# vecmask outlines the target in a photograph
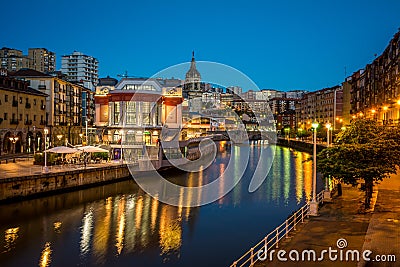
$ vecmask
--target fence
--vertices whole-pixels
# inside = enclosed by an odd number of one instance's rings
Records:
[[[281,224],[268,234],[258,243],[254,246],[241,257],[233,263],[230,267],[235,267],[252,266],[261,259],[266,259],[268,252],[272,249],[277,249],[279,246],[279,242],[284,238],[288,238],[291,231],[296,230],[296,226],[300,223],[304,223],[304,220],[309,217],[310,205],[307,203],[299,209]],[[324,191],[317,194],[316,199],[318,203],[323,202]]]

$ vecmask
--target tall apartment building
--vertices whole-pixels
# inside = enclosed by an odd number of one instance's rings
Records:
[[[67,75],[69,81],[79,83],[85,87],[91,89],[93,92],[98,82],[98,60],[91,56],[86,55],[80,52],[75,51],[71,54],[62,56],[62,61],[61,72]]]
[[[29,64],[29,68],[32,69],[42,72],[46,73],[47,72],[54,72],[56,69],[56,57],[55,53],[50,51],[45,48],[29,48],[28,51]]]
[[[385,125],[397,124],[400,123],[400,61],[400,30],[392,38],[382,54],[364,68],[355,72],[348,81],[351,86],[351,109],[352,117],[363,116],[376,120]]]
[[[1,65],[0,67],[9,71],[17,71],[22,68],[28,68],[29,66],[29,58],[23,54],[21,50],[4,47],[0,49],[0,61]]]
[[[331,123],[335,129],[339,129],[343,124],[343,116],[342,112],[343,100],[343,90],[341,86],[334,86],[336,87],[326,88],[313,92],[304,95],[303,98],[296,103],[296,116],[297,126],[305,129],[310,128],[313,121],[319,122],[320,124]]]
[[[93,92],[86,88],[71,82],[66,81],[59,77],[50,75],[30,69],[22,69],[12,74],[16,79],[29,81],[30,87],[48,95],[44,106],[45,114],[43,125],[49,127],[49,139],[50,145],[55,146],[62,145],[67,142],[73,145],[81,144],[83,140],[80,136],[81,133],[85,133],[86,122],[82,120],[83,117],[87,118],[90,126],[94,123],[94,105],[91,101],[93,98]],[[83,101],[85,101],[85,114],[83,114]]]

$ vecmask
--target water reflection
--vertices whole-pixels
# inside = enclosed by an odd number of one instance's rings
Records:
[[[10,228],[6,230],[5,229],[5,233],[4,237],[5,241],[4,252],[8,252],[14,248],[15,246],[16,241],[18,237],[19,227],[13,227],[15,228]]]
[[[248,177],[252,177],[256,164],[246,170],[245,176],[229,194],[214,203],[198,208],[185,207],[194,199],[200,203],[202,197],[201,192],[184,198],[181,191],[179,207],[169,206],[159,202],[143,192],[132,180],[65,194],[3,206],[0,213],[5,222],[0,223],[0,230],[4,228],[4,253],[0,253],[0,262],[5,262],[5,266],[29,266],[29,257],[25,260],[21,255],[36,253],[36,262],[39,256],[33,244],[47,242],[40,256],[40,266],[48,266],[51,260],[55,266],[66,264],[71,265],[107,265],[132,266],[133,262],[143,262],[142,266],[160,266],[164,264],[172,266],[188,266],[188,258],[191,266],[207,266],[207,258],[203,257],[205,250],[219,266],[227,265],[253,243],[259,240],[262,234],[276,226],[290,213],[305,201],[305,197],[311,195],[312,183],[312,162],[303,162],[310,156],[306,153],[292,152],[288,149],[278,147],[273,165],[267,178],[257,191],[251,194],[247,192],[249,181]],[[209,169],[196,173],[173,173],[167,174],[172,181],[190,186],[200,186],[211,181],[225,171],[231,153],[240,154],[245,147],[236,146],[229,149],[229,144],[225,144],[219,146],[223,151]],[[253,146],[250,155],[256,160],[263,146]],[[241,241],[239,245],[235,242],[226,242],[226,236]],[[218,190],[224,191],[224,179],[220,179]],[[222,254],[218,252],[222,247],[227,248]],[[239,157],[235,157],[237,165],[241,164]],[[117,261],[123,257],[130,260]],[[240,179],[234,175],[233,179]],[[79,251],[78,255],[73,254]]]
[[[43,251],[42,249],[39,265],[41,267],[46,267],[50,265],[51,261],[51,255],[52,251],[50,246],[50,242],[46,242]]]

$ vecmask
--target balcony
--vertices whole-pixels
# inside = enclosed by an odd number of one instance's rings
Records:
[[[25,125],[32,125],[32,120],[26,120],[25,123]]]
[[[18,125],[18,123],[19,123],[17,119],[11,119],[10,122],[11,125]]]
[[[26,109],[30,109],[31,107],[31,103],[26,103],[25,106]]]
[[[12,107],[18,107],[18,101],[14,100],[12,102]]]

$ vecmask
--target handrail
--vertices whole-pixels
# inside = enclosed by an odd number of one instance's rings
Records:
[[[238,259],[229,266],[234,267],[253,266],[256,262],[260,261],[260,258],[264,259],[268,259],[268,251],[275,248],[279,248],[279,242],[284,238],[289,238],[289,233],[294,230],[296,230],[296,226],[300,223],[304,223],[305,218],[309,217],[310,206],[309,202],[308,202],[290,216],[284,222],[269,233],[259,242]],[[323,202],[324,191],[317,194],[316,199],[318,203]]]

